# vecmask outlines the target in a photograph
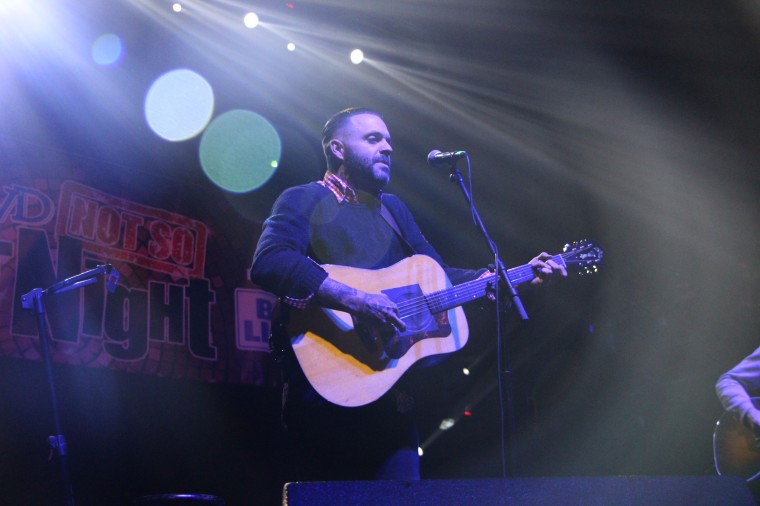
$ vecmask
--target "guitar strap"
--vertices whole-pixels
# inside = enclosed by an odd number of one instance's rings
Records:
[[[410,253],[415,254],[416,252],[414,249],[406,239],[401,232],[395,219],[392,214],[385,205],[381,201],[380,206],[380,211],[382,216],[389,225],[396,233],[398,237],[404,246],[408,249]]]

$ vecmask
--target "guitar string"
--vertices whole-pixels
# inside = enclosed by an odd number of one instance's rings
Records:
[[[465,294],[475,294],[480,292],[491,278],[490,277],[466,283],[464,285],[459,285],[451,290],[448,289],[412,298],[398,304],[399,313],[403,317],[429,312],[434,314],[438,312],[437,308],[443,306],[443,302],[447,299],[458,299],[457,295],[462,296]],[[453,291],[456,295],[447,295]]]
[[[476,280],[458,285],[453,287],[417,297],[412,298],[398,304],[399,312],[402,318],[427,312],[434,314],[441,312],[446,309],[457,306],[485,295],[485,287],[492,281],[495,275],[492,275]],[[532,278],[532,273],[528,276],[520,275],[520,272],[510,272],[510,280],[514,282],[519,282]]]
[[[495,275],[489,276],[420,296],[411,298],[397,304],[401,318],[429,312],[433,314],[439,313],[448,307],[455,307],[463,303],[485,295],[485,288]],[[525,265],[507,271],[510,281],[517,284],[533,278],[533,268],[529,265]],[[564,254],[553,256],[553,260],[563,259]]]

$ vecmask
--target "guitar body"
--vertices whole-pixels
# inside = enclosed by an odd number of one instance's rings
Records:
[[[328,401],[341,406],[352,407],[368,404],[385,394],[412,365],[425,357],[457,351],[467,343],[468,330],[464,311],[459,307],[433,314],[427,308],[423,295],[449,288],[451,284],[441,266],[431,258],[423,255],[415,255],[384,269],[372,270],[333,265],[322,266],[334,280],[370,293],[386,293],[399,307],[408,329],[403,333],[388,334],[387,328],[372,329],[356,323],[349,313],[321,308],[290,311],[290,320],[287,327],[293,349],[301,368],[315,390]],[[403,312],[402,307],[410,309]]]
[[[757,440],[752,432],[741,424],[731,413],[725,412],[717,422],[713,437],[714,462],[718,475],[737,475],[742,477],[748,482],[756,479],[760,474],[760,447]],[[758,399],[754,398],[755,404],[758,405]]]

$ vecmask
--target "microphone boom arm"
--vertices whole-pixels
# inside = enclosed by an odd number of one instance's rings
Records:
[[[118,280],[118,271],[110,264],[103,264],[94,268],[56,283],[47,289],[43,291],[44,295],[53,295],[91,284],[97,281],[97,276],[104,275],[109,275],[108,284],[109,291],[113,291],[111,287],[114,282],[110,279],[114,277]]]

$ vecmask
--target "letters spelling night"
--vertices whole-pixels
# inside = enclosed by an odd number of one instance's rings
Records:
[[[147,356],[151,342],[185,346],[193,357],[204,360],[215,360],[217,356],[210,329],[211,306],[215,301],[215,292],[210,290],[210,281],[201,277],[204,269],[207,233],[205,225],[180,215],[117,198],[71,181],[62,183],[57,213],[53,200],[35,188],[7,186],[0,207],[4,231],[0,246],[0,257],[6,262],[15,262],[16,279],[13,298],[12,333],[18,336],[37,336],[37,331],[30,318],[25,317],[19,303],[21,295],[34,288],[43,287],[105,262],[127,271],[128,283],[118,285],[112,294],[100,283],[58,295],[54,304],[48,304],[47,313],[51,336],[55,341],[75,345],[85,338],[101,338],[103,351],[109,358],[124,361],[137,361]],[[57,242],[57,253],[53,253],[47,224],[57,215],[54,238]],[[8,234],[11,227],[16,234]]]

